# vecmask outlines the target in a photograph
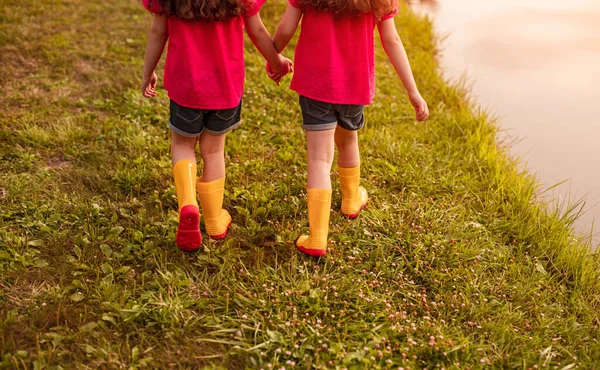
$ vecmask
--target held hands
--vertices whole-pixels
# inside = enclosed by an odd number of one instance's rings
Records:
[[[293,73],[293,63],[290,59],[283,57],[280,54],[279,59],[279,66],[271,66],[267,61],[266,66],[266,72],[269,77],[279,86],[282,78],[289,73]]]
[[[144,76],[141,87],[142,92],[144,97],[148,98],[152,98],[157,96],[155,89],[158,81],[158,77],[154,71],[150,76]]]
[[[416,113],[416,118],[418,122],[422,122],[426,120],[429,116],[429,112],[428,107],[426,102],[418,91],[417,92],[409,93],[409,96],[411,104],[414,108]]]

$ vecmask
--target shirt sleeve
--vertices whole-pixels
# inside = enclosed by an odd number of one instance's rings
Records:
[[[256,0],[252,7],[249,8],[244,15],[245,18],[248,18],[253,16],[258,13],[266,1],[267,0]]]
[[[160,14],[162,11],[158,0],[142,0],[142,3],[145,8],[152,13],[156,14]]]
[[[382,18],[380,22],[385,20],[390,19],[394,17],[398,14],[399,14],[399,9],[397,8],[395,9],[389,13],[385,14]],[[293,0],[289,0],[291,1]]]
[[[288,0],[290,5],[291,5],[296,8],[302,9],[303,7],[303,6],[300,0]]]

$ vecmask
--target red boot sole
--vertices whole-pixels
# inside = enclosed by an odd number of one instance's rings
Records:
[[[360,213],[366,206],[368,202],[367,202],[363,204],[356,213],[349,215],[342,213],[343,216],[349,219],[354,219],[358,217]]]
[[[215,236],[209,235],[209,237],[213,240],[221,240],[225,239],[227,235],[229,230],[232,223],[232,221],[230,221],[226,228],[226,231],[223,233]]]
[[[299,238],[298,237],[294,243],[297,249],[301,252],[309,256],[314,257],[322,257],[326,255],[327,250],[325,249],[321,250],[317,249],[308,249],[303,247],[296,244]]]
[[[182,208],[179,217],[179,221],[176,239],[176,243],[179,249],[185,252],[192,252],[198,250],[202,243],[202,238],[199,227],[200,216],[198,207],[191,205],[189,205]]]

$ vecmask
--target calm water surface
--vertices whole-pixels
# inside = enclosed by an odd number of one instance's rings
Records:
[[[509,137],[517,140],[512,149],[513,154],[520,157],[529,171],[537,174],[539,181],[547,187],[568,180],[551,194],[560,201],[585,197],[587,201],[586,212],[576,224],[577,231],[588,235],[596,219],[594,245],[600,244],[600,107],[600,0],[569,0],[565,1],[547,0],[431,0],[413,4],[418,11],[425,12],[433,18],[438,35],[449,35],[444,42],[442,63],[449,78],[458,79],[465,73],[473,85],[474,98],[484,107],[497,114],[501,126]]]

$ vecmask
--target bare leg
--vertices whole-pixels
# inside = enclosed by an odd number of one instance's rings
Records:
[[[311,256],[322,256],[326,254],[330,212],[331,204],[331,184],[330,175],[334,152],[334,137],[335,129],[323,131],[307,131],[308,167],[308,181],[307,185],[308,205],[308,212],[310,235],[302,235],[296,241],[296,247],[302,252]]]
[[[204,165],[202,178],[202,182],[208,182],[225,177],[225,160],[224,155],[225,135],[214,136],[205,132],[201,134],[199,141],[200,150]]]
[[[306,131],[308,158],[308,174],[307,189],[331,189],[330,173],[334,155],[334,137],[335,129],[322,131]]]
[[[368,201],[368,193],[364,188],[359,186],[360,180],[360,156],[358,144],[358,136],[357,131],[346,130],[338,126],[335,133],[335,141],[338,148],[338,169],[342,194],[342,214],[352,219],[357,217],[360,212],[366,205]]]
[[[202,242],[199,226],[200,217],[196,197],[196,182],[197,170],[195,154],[195,147],[197,142],[197,138],[191,138],[183,136],[173,132],[171,146],[173,167],[173,171],[179,207],[179,221],[176,239],[176,244],[181,250],[190,252],[198,249]]]
[[[187,160],[193,163],[196,163],[195,149],[198,138],[194,137],[188,137],[182,136],[172,131],[171,153],[172,151],[172,164],[174,165],[178,162],[182,160]]]
[[[204,132],[200,137],[199,143],[201,155],[203,159],[204,165],[203,175],[197,183],[197,190],[204,216],[204,221],[207,232],[211,238],[216,240],[225,238],[232,222],[232,218],[226,210],[222,208],[224,196],[225,176],[225,160],[224,156],[225,134],[217,136]]]
[[[347,130],[339,126],[335,129],[335,142],[338,149],[338,167],[349,168],[358,167],[360,164],[360,154],[358,144],[358,132]]]

